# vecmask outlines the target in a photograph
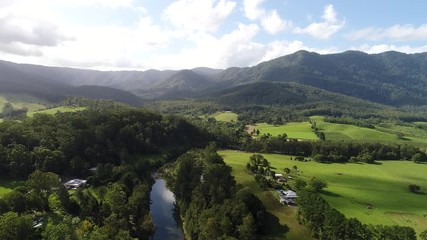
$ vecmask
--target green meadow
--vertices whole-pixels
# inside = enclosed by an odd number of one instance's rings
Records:
[[[59,112],[71,112],[82,111],[86,109],[85,107],[76,107],[64,106],[60,106],[62,107],[57,107],[43,110],[32,112],[28,112],[27,115],[29,117],[33,117],[35,113],[40,113],[53,115]]]
[[[422,122],[418,122],[411,124],[403,125],[399,125],[395,123],[382,123],[374,126],[376,128],[369,128],[361,127],[349,124],[342,124],[326,122],[324,121],[322,116],[314,116],[309,118],[315,121],[318,130],[325,134],[326,140],[335,141],[351,140],[372,141],[386,142],[402,144],[408,144],[420,146],[427,144],[427,130],[416,126],[422,126],[427,123]]]
[[[228,111],[224,112],[218,112],[212,115],[211,116],[215,118],[217,121],[230,122],[237,122],[238,120],[238,115],[235,113]]]
[[[269,226],[268,233],[269,239],[312,239],[310,232],[305,226],[298,223],[296,216],[297,208],[290,208],[279,203],[279,201],[275,195],[275,191],[263,191],[256,182],[253,175],[248,174],[245,168],[246,163],[249,161],[249,157],[251,154],[244,153],[236,151],[226,150],[228,151],[219,151],[219,154],[224,157],[224,159],[227,165],[232,167],[232,174],[238,183],[246,187],[250,188],[253,193],[257,195],[264,204],[267,210],[272,216],[267,220],[268,222],[267,226]],[[279,224],[276,223],[278,219]]]
[[[282,125],[273,125],[265,123],[258,123],[254,125],[247,126],[251,129],[255,129],[260,131],[260,135],[267,134],[271,134],[272,136],[276,136],[286,133],[289,138],[299,139],[312,140],[318,140],[318,137],[314,133],[311,128],[311,124],[308,122],[292,122]]]
[[[1,109],[3,107],[5,103],[9,102],[16,108],[22,108],[26,107],[29,111],[35,111],[43,109],[45,109],[47,105],[51,104],[45,100],[38,98],[25,94],[18,94],[4,93],[0,93],[0,105]]]
[[[407,161],[380,161],[376,164],[357,164],[353,163],[341,164],[325,164],[313,162],[300,162],[291,160],[291,156],[272,154],[263,154],[275,169],[276,173],[282,173],[285,167],[292,169],[296,165],[300,171],[296,173],[293,169],[290,174],[294,177],[308,180],[314,176],[324,180],[329,184],[322,195],[331,205],[349,218],[354,217],[367,224],[375,224],[411,226],[419,233],[427,228],[427,174],[427,164],[417,164]],[[238,182],[246,186],[256,185],[255,181],[252,176],[247,173],[245,166],[252,154],[228,150],[218,152],[223,156],[226,163],[233,168],[233,174]],[[284,214],[289,208],[282,207],[277,214],[281,221],[292,227],[296,224],[291,222],[295,215]],[[420,186],[422,193],[417,194],[409,192],[408,184],[416,184]],[[265,204],[269,207],[266,201],[262,199]]]
[[[15,180],[11,180],[1,179],[0,182],[0,198],[4,196],[6,194],[10,192],[15,188],[24,184],[24,181]]]

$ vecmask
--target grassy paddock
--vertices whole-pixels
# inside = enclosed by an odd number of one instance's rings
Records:
[[[418,128],[416,128],[416,124],[421,125],[420,121],[412,126],[404,126],[393,123],[384,123],[377,125],[374,129],[356,126],[348,124],[342,124],[325,122],[321,116],[312,116],[310,119],[316,122],[317,128],[325,134],[327,140],[333,141],[352,140],[388,142],[393,143],[418,145],[427,144],[427,130]]]
[[[27,94],[20,94],[4,93],[0,93],[0,107],[3,107],[6,102],[10,102],[15,108],[22,108],[26,107],[29,111],[35,111],[39,110],[47,108],[45,107],[50,104],[49,102],[43,99],[37,98]]]
[[[406,161],[380,161],[376,164],[324,164],[313,162],[299,162],[290,160],[291,156],[272,154],[264,154],[277,173],[282,173],[285,167],[292,169],[296,165],[301,172],[291,171],[292,176],[307,180],[314,176],[323,179],[328,183],[328,187],[322,195],[331,205],[349,218],[354,217],[367,224],[399,225],[414,227],[418,234],[425,229],[427,225],[427,174],[427,164],[417,164]],[[233,168],[233,174],[238,182],[246,186],[253,181],[253,177],[248,175],[245,170],[245,166],[252,154],[233,151],[220,151],[219,154],[223,156],[227,164]],[[424,192],[419,194],[409,193],[408,184],[418,184]],[[292,229],[293,225],[288,224]]]
[[[218,112],[212,115],[217,121],[230,122],[237,122],[238,120],[238,115],[235,113],[228,111],[224,112]]]
[[[4,196],[6,194],[10,192],[15,188],[24,184],[24,181],[16,180],[11,180],[1,179],[0,182],[0,198]]]
[[[28,117],[32,117],[37,113],[49,114],[53,115],[59,112],[71,112],[82,111],[86,109],[86,107],[78,107],[60,106],[62,107],[58,107],[49,109],[41,110],[42,111],[28,112],[27,115]]]
[[[267,218],[268,234],[268,239],[311,239],[310,231],[305,226],[298,224],[296,217],[296,208],[290,208],[279,203],[277,197],[270,191],[263,191],[256,182],[253,175],[251,175],[246,171],[245,166],[249,159],[250,154],[243,153],[235,151],[219,151],[219,154],[224,157],[224,159],[227,165],[232,167],[232,174],[238,183],[246,187],[250,188],[253,193],[257,195],[266,207],[268,212],[272,214]]]
[[[290,138],[300,139],[313,140],[318,140],[317,136],[312,132],[311,125],[309,122],[291,122],[284,125],[277,125],[277,126],[265,123],[260,123],[253,125],[249,125],[248,127],[252,129],[256,129],[260,131],[260,135],[269,133],[273,136],[277,136],[280,134],[286,133],[289,139]]]

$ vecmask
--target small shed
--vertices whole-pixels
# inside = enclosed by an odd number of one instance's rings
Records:
[[[281,174],[275,174],[275,176],[274,176],[277,181],[280,182],[286,182],[287,181],[285,177]]]
[[[280,191],[280,203],[287,204],[296,204],[295,199],[299,196],[297,196],[296,192],[295,192],[291,190],[286,190],[288,191]]]
[[[69,181],[65,183],[64,182],[64,186],[68,189],[76,189],[78,188],[86,185],[86,181],[88,180],[77,179],[73,179]]]

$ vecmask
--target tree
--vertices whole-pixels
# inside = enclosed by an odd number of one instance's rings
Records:
[[[409,184],[408,187],[409,191],[414,193],[418,193],[420,190],[420,186],[413,184]]]
[[[315,177],[313,177],[310,181],[309,183],[311,188],[315,191],[318,192],[320,192],[322,189],[327,187],[327,183],[323,180],[319,179]]]
[[[38,192],[44,192],[48,193],[48,194],[54,190],[57,190],[64,186],[61,184],[61,180],[60,178],[57,174],[49,172],[44,172],[37,170],[31,174],[26,182],[26,185],[32,189]]]
[[[237,227],[237,230],[240,236],[239,239],[249,240],[256,239],[256,227],[254,221],[254,220],[251,214],[249,214],[243,218],[243,220],[242,224]]]
[[[6,118],[11,118],[13,113],[14,109],[13,105],[9,102],[6,102],[3,107],[2,112],[3,118],[8,119]]]
[[[70,224],[64,222],[55,225],[51,224],[48,224],[46,228],[42,234],[43,238],[43,239],[52,240],[60,240],[58,239],[65,240],[72,240],[77,239],[77,235]]]
[[[298,190],[300,190],[306,187],[307,185],[308,184],[304,181],[298,178],[298,179],[295,180],[295,188]]]
[[[427,240],[427,229],[425,230],[422,232],[421,231],[420,238],[423,240]]]
[[[127,199],[125,190],[125,186],[122,184],[116,183],[113,183],[109,184],[107,189],[108,189],[105,197],[105,201],[109,204],[113,212],[122,216],[124,213],[125,208]]]
[[[294,172],[295,171],[298,172],[298,168],[295,164],[293,167]]]
[[[0,239],[5,240],[13,240],[18,239],[27,240],[34,239],[34,234],[35,236],[34,230],[32,227],[32,222],[30,218],[25,216],[20,216],[14,212],[8,212],[0,216]]]
[[[417,154],[413,155],[411,160],[416,163],[420,163],[425,161],[426,159],[426,155],[423,153],[415,153]]]

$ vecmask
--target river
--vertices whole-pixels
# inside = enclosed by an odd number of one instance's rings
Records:
[[[152,188],[150,196],[151,203],[150,210],[151,216],[152,214],[153,221],[156,226],[156,231],[152,239],[157,240],[166,240],[170,239],[177,240],[183,240],[184,238],[183,232],[181,228],[177,223],[174,217],[175,205],[174,207],[175,199],[173,193],[167,189],[165,180],[159,178],[155,178],[155,182]]]

